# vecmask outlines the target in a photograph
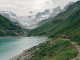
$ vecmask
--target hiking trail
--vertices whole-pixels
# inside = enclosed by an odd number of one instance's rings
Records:
[[[72,45],[75,46],[76,50],[77,48],[78,53],[76,57],[74,58],[80,58],[80,46],[75,42],[71,42]],[[73,60],[74,60],[74,59],[73,58]]]

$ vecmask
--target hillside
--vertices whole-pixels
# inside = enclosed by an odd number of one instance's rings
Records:
[[[0,36],[24,36],[25,34],[23,33],[27,30],[21,28],[21,27],[18,26],[11,22],[6,18],[1,15],[0,16]]]
[[[47,35],[47,36],[50,36],[50,35],[56,34],[58,31],[65,29],[67,27],[75,22],[76,23],[77,20],[76,19],[79,19],[79,15],[77,15],[77,14],[79,14],[79,12],[76,12],[80,10],[80,1],[77,2],[72,5],[70,5],[66,11],[62,12],[52,19],[50,21],[41,26],[41,27],[39,27],[30,31],[29,34],[28,34],[30,37],[32,34],[33,36],[37,36],[38,35],[41,36],[41,35]],[[73,15],[75,15],[73,16]],[[72,28],[74,28],[72,27]],[[76,14],[76,15],[75,14]]]
[[[67,10],[59,14],[54,18],[53,19],[42,26],[30,31],[29,36],[32,34],[34,36],[39,35],[39,36],[43,35],[50,36],[48,37],[53,39],[49,41],[46,43],[46,46],[45,44],[41,46],[39,46],[43,48],[37,52],[34,57],[33,57],[29,60],[37,60],[35,59],[42,60],[69,60],[69,58],[72,59],[77,55],[77,50],[76,52],[75,47],[71,48],[73,47],[70,47],[71,50],[72,48],[72,51],[70,50],[70,53],[68,48],[67,50],[68,47],[69,49],[69,44],[67,43],[60,43],[62,44],[68,44],[68,46],[62,45],[63,46],[65,46],[62,50],[61,49],[62,48],[61,45],[58,45],[60,44],[58,43],[57,44],[59,44],[55,47],[54,49],[55,44],[54,46],[55,42],[54,44],[53,41],[57,41],[57,42],[60,40],[65,40],[66,42],[66,39],[73,41],[74,41],[80,45],[80,1],[78,1],[72,5],[69,6]],[[54,47],[50,47],[52,46],[48,44],[50,42],[52,45]],[[61,46],[59,48],[59,49],[58,48],[58,46]],[[59,50],[61,50],[61,51],[56,51]],[[66,51],[63,50],[67,49],[66,50]],[[56,53],[58,54],[55,54]],[[49,54],[51,55],[48,55]]]
[[[49,36],[49,39],[45,42],[33,47],[28,50],[23,51],[23,53],[11,59],[12,60],[73,60],[75,56],[76,57],[77,55],[78,54],[79,54],[75,46],[73,45],[75,44],[71,44],[73,41],[76,42],[77,45],[80,45],[80,1],[77,1],[77,2],[69,6],[67,10],[63,12],[62,12],[48,22],[43,25],[42,26],[32,30],[28,33],[28,36]],[[78,59],[74,59],[76,60]],[[80,56],[79,57],[80,59]]]
[[[27,49],[22,52],[24,53],[19,54],[21,55],[16,56],[9,60],[69,60],[70,57],[71,59],[77,55],[77,51],[74,46],[69,42],[71,41],[66,40],[58,39],[54,41],[55,40],[48,39],[50,40],[48,40],[45,42],[31,48],[27,50]]]
[[[31,35],[35,36],[40,35],[38,36],[45,35],[50,37],[48,38],[56,39],[54,38],[58,39],[56,38],[61,38],[65,36],[66,36],[66,38],[72,39],[70,40],[77,42],[80,46],[80,1],[77,1],[77,2],[69,6],[67,10],[59,14],[54,18],[53,19],[42,26],[32,30],[30,32],[28,35],[31,36]]]

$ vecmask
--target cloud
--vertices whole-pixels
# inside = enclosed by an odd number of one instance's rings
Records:
[[[34,12],[30,14],[36,14],[36,13],[44,11],[46,9],[52,9],[60,5],[62,8],[69,2],[72,1],[78,1],[76,0],[65,0],[67,1],[63,0],[0,0],[0,10],[10,11],[17,14],[17,15],[21,16],[26,15],[30,15],[29,11],[30,13],[30,11]]]
[[[76,2],[78,0],[51,0],[55,5],[60,6],[61,6],[62,10],[66,4],[67,5],[69,2]]]

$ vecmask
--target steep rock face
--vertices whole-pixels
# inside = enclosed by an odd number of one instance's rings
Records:
[[[16,25],[10,21],[8,21],[10,20],[6,18],[1,15],[0,16],[0,36],[24,36],[25,35],[26,37],[27,33],[26,32],[26,36],[24,33],[25,31],[28,32],[24,29],[23,29],[20,27]]]
[[[31,16],[18,16],[16,14],[8,11],[0,11],[0,13],[3,16],[9,19],[9,20],[15,24],[19,25],[19,26],[22,26],[23,28],[29,28],[31,29],[37,27],[37,23],[40,22],[41,20],[43,20],[43,19],[47,19],[49,15],[48,15],[49,14],[49,10],[45,10],[44,12],[40,12],[40,13],[38,13],[37,15],[31,15]],[[47,12],[48,12],[48,13]],[[47,15],[46,15],[47,14]]]
[[[27,29],[33,29],[42,25],[48,21],[49,20],[53,18],[59,14],[59,13],[64,11],[71,5],[75,3],[73,2],[71,2],[65,6],[63,10],[61,10],[60,6],[56,7],[57,8],[52,9],[52,11],[48,9],[47,9],[42,12],[40,12],[35,15],[25,16],[18,16],[14,13],[7,11],[0,11],[0,14],[5,17],[9,19],[9,20],[15,24]],[[32,11],[29,12],[30,14],[34,12]]]
[[[36,15],[27,16],[23,16],[19,17],[20,23],[23,27],[31,29],[38,27],[38,23],[42,21],[43,20],[48,19],[49,16],[51,12],[49,11],[51,10],[45,10],[45,11],[37,13]]]
[[[56,16],[61,12],[62,12],[61,7],[60,9],[60,5],[59,7],[53,9],[53,11],[50,15],[49,18],[52,18]]]
[[[17,22],[18,20],[17,15],[14,13],[7,11],[0,11],[0,14],[5,17],[9,19],[9,20],[13,22]]]
[[[30,31],[30,33],[29,33],[29,37],[30,35],[34,35],[35,37],[36,35],[48,35],[49,36],[49,35],[52,35],[54,34],[60,30],[73,23],[73,22],[75,22],[75,20],[79,19],[79,15],[78,15],[79,14],[79,12],[76,15],[72,17],[72,14],[74,14],[74,12],[75,12],[80,9],[80,1],[77,2],[69,6],[67,10],[58,14],[56,17],[52,18],[51,20],[46,23],[45,24],[39,27]],[[78,15],[78,16],[77,15]],[[72,18],[71,17],[72,17]],[[66,21],[66,22],[65,22]]]
[[[46,23],[46,20],[55,16],[59,13],[61,12],[61,11],[60,7],[56,7],[58,8],[54,8],[51,13],[51,10],[48,9],[43,11],[44,12],[40,12],[35,15],[25,16],[18,16],[14,13],[6,11],[0,11],[0,14],[7,18],[12,22],[18,25],[23,27],[24,28],[29,29],[33,29],[37,27],[38,27],[38,23],[44,20],[45,20]],[[32,12],[31,10],[30,15]]]
[[[64,7],[63,11],[67,10],[67,9],[70,5],[74,4],[74,2],[70,2]]]
[[[51,13],[50,10],[46,10],[43,12],[37,13],[36,18],[37,21],[41,21],[45,19],[49,19],[48,18]]]

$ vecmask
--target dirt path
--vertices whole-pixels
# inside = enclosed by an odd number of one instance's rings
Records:
[[[80,58],[80,47],[76,42],[72,42],[72,43],[76,48],[78,52],[78,55],[74,58]]]

